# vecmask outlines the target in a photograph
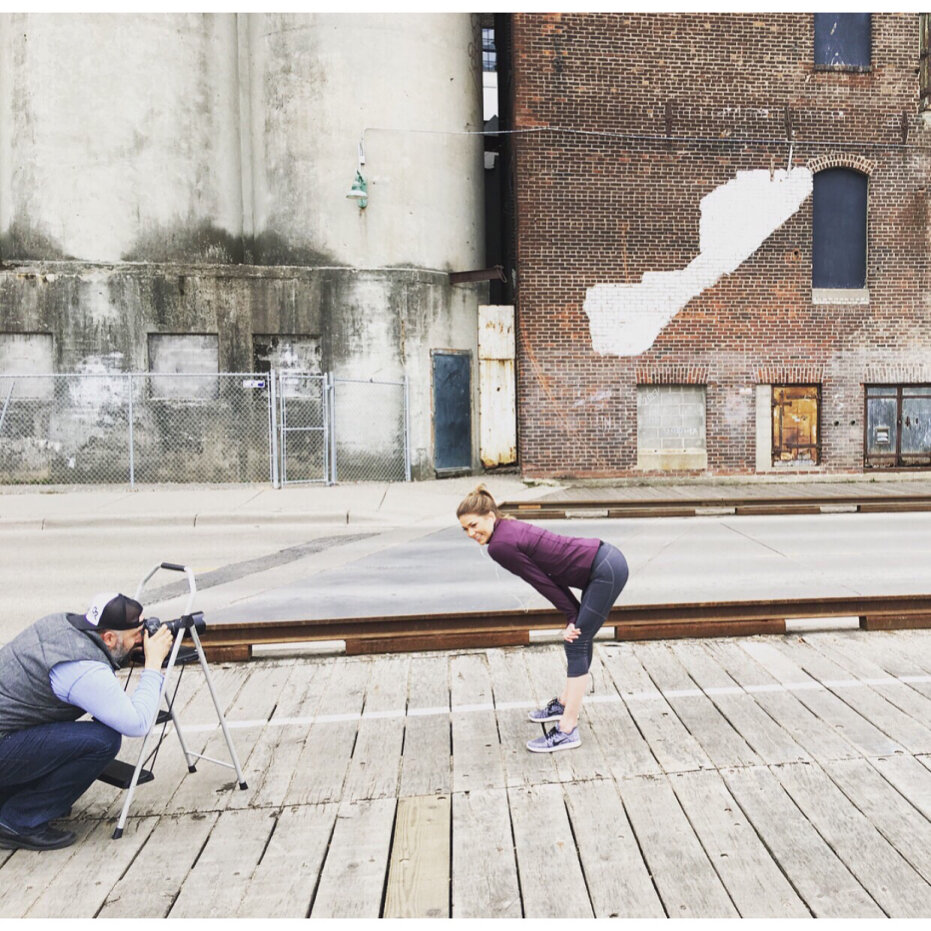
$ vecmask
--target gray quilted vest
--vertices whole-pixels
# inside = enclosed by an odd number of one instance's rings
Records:
[[[49,679],[50,670],[58,663],[79,660],[90,660],[105,663],[113,669],[119,668],[98,633],[79,631],[69,620],[69,614],[59,613],[41,618],[0,649],[0,738],[28,727],[61,721],[74,721],[85,713],[83,709],[59,700],[52,690]]]

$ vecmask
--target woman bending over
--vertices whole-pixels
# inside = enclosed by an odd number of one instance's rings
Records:
[[[551,730],[526,745],[533,752],[550,752],[579,746],[578,719],[584,695],[587,689],[593,652],[593,638],[604,622],[628,579],[628,567],[624,556],[615,546],[597,539],[563,536],[525,522],[505,517],[484,485],[480,485],[459,504],[457,516],[463,529],[473,540],[487,547],[489,555],[498,563],[530,584],[566,616],[567,626],[563,634],[567,659],[567,679],[561,694],[541,709],[530,712],[529,720],[540,723],[557,722]],[[576,598],[572,588],[581,590],[581,600]]]

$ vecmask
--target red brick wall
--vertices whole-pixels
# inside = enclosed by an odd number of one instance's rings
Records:
[[[548,129],[513,135],[517,223],[518,391],[520,460],[527,476],[596,476],[636,474],[636,385],[689,381],[707,384],[708,470],[718,474],[755,472],[755,384],[821,373],[823,459],[816,471],[843,472],[863,469],[863,383],[876,368],[931,381],[931,313],[928,309],[928,190],[931,138],[918,113],[918,14],[872,14],[872,69],[868,74],[814,70],[812,14],[518,14],[512,20],[514,129]],[[745,171],[788,167],[787,124],[794,131],[793,166],[815,168],[838,164],[869,170],[868,305],[813,305],[811,290],[811,197],[739,267],[690,300],[646,351],[634,357],[595,353],[583,304],[587,289],[599,284],[638,283],[644,273],[682,269],[699,254],[700,198]]]

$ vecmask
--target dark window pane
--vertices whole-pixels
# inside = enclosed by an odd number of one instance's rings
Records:
[[[869,67],[871,63],[871,13],[814,13],[814,61],[816,65],[862,67]]]
[[[496,71],[496,51],[494,30],[490,28],[482,28],[482,37],[483,71]]]
[[[894,456],[897,448],[897,401],[895,397],[887,397],[879,398],[869,397],[867,401],[867,424],[866,447],[867,457],[876,456]]]
[[[820,171],[814,177],[813,198],[812,286],[816,288],[862,288],[866,286],[867,200],[868,178],[857,171],[839,168]]]

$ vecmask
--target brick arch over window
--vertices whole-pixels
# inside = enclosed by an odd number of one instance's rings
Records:
[[[877,164],[876,162],[863,156],[840,153],[818,156],[809,160],[806,166],[813,175],[821,171],[832,168],[845,168],[857,171],[869,176],[874,172]]]

